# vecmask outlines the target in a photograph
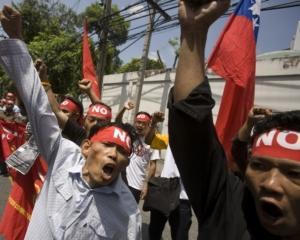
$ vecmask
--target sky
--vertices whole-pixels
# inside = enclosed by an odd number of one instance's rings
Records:
[[[296,32],[298,22],[300,21],[300,7],[295,7],[293,8],[288,8],[279,10],[265,11],[261,13],[261,23],[257,43],[257,54],[273,51],[276,51],[289,48],[292,40]],[[168,67],[172,66],[175,57],[174,50],[168,43],[169,39],[180,36],[179,29],[178,27],[162,32],[153,34],[151,44],[149,55],[152,59],[157,57],[156,51],[159,50],[161,57]],[[206,57],[208,57],[213,48],[217,40],[219,35],[222,30],[227,19],[228,18],[224,17],[214,23],[214,24],[210,29],[207,40],[206,53]],[[142,53],[144,39],[143,38],[129,48],[121,53],[120,57],[123,61],[125,63],[136,57],[141,57]],[[64,3],[72,8],[79,13],[83,11],[86,7],[92,3],[97,2],[96,0],[60,0]],[[117,4],[120,10],[129,5],[141,1],[139,0],[112,0],[112,4]],[[132,22],[131,28],[148,23],[146,18]],[[2,8],[4,4],[9,4],[12,0],[0,0],[0,8]],[[267,3],[271,4],[275,2],[285,2],[282,0],[271,0]],[[129,42],[119,47],[120,51],[130,43],[130,42]],[[130,9],[131,11],[135,11],[140,8],[138,6],[134,9]],[[172,13],[176,13],[175,9]],[[15,1],[19,2],[20,0]]]

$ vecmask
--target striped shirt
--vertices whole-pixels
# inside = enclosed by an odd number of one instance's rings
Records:
[[[91,189],[82,176],[82,170],[85,160],[79,147],[70,141],[62,137],[56,118],[49,105],[47,96],[43,89],[39,78],[25,44],[21,41],[11,39],[0,41],[0,62],[9,75],[15,82],[26,109],[39,150],[47,162],[49,169],[43,187],[35,205],[25,239],[35,240],[66,239],[114,239],[118,240],[127,239],[141,239],[141,216],[134,198],[120,177],[111,185]]]

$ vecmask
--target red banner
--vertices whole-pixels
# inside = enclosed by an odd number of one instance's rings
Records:
[[[86,18],[84,22],[83,41],[83,68],[82,70],[84,79],[88,79],[92,81],[92,90],[100,99],[101,97],[101,93],[98,84],[97,80],[96,75],[94,64],[92,58],[89,46],[89,40],[87,27],[87,23]]]

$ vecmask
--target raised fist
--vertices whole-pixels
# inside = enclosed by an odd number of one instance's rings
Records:
[[[21,39],[22,39],[22,27],[21,14],[16,10],[9,6],[5,5],[0,13],[0,18],[1,24],[3,28],[6,33],[10,38]]]

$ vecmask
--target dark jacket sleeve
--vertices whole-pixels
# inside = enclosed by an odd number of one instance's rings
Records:
[[[205,239],[242,239],[245,229],[244,221],[241,221],[242,217],[241,210],[233,210],[236,206],[241,204],[243,188],[239,180],[228,171],[225,154],[217,136],[213,122],[212,109],[215,103],[211,96],[211,91],[207,80],[194,89],[187,98],[174,104],[172,89],[169,98],[169,126],[170,145],[184,185],[190,201],[199,223],[199,235]],[[240,221],[240,223],[233,224],[236,221]],[[244,225],[239,227],[236,225]]]

